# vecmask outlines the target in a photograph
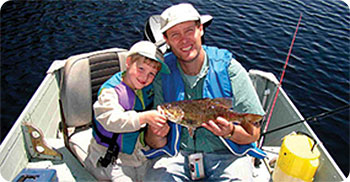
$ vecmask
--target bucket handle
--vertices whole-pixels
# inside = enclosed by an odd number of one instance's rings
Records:
[[[301,131],[297,131],[296,134],[300,134],[305,135],[314,141],[313,145],[311,149],[311,151],[312,153],[316,145],[318,145],[317,141],[310,135],[306,133]]]

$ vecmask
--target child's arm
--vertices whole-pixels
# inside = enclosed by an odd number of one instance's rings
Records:
[[[97,101],[94,104],[94,110],[96,118],[103,126],[106,129],[111,132],[121,133],[126,132],[131,132],[139,130],[146,123],[153,127],[156,130],[158,130],[166,124],[166,118],[156,110],[145,111],[141,112],[137,112],[133,110],[127,111],[119,104],[119,100],[118,96],[114,90],[115,89],[103,89],[100,94]]]
[[[161,114],[156,110],[149,110],[151,111],[147,111],[141,112],[139,113],[140,125],[146,124],[146,123],[153,127],[153,128],[157,130],[164,126],[165,125],[167,120],[166,117]]]
[[[139,130],[141,127],[139,118],[139,114],[134,110],[126,111],[119,103],[119,98],[114,89],[103,89],[98,97],[98,100],[94,104],[93,109],[94,107],[95,116],[101,125],[107,130],[111,132],[118,133],[133,132]]]

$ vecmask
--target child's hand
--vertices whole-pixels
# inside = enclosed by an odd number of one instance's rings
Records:
[[[150,111],[147,111],[142,113],[140,117],[140,125],[143,118],[144,122],[149,124],[145,139],[146,143],[152,148],[160,148],[165,146],[167,142],[167,137],[166,137],[170,130],[170,128],[168,124],[167,123],[167,118],[159,111],[154,110]]]
[[[166,117],[159,113],[159,112],[155,110],[151,110],[149,111],[145,111],[141,113],[140,114],[140,123],[141,125],[146,123],[150,125],[151,126],[153,130],[159,130],[165,126],[163,125],[167,125],[166,122],[167,121]]]

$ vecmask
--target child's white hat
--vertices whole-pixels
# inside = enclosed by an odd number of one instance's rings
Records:
[[[137,53],[148,58],[159,62],[162,64],[160,72],[162,73],[169,74],[170,72],[169,68],[168,67],[164,62],[164,58],[162,53],[161,52],[156,46],[155,44],[149,41],[140,41],[136,43],[135,43],[130,49],[127,56],[129,56]]]

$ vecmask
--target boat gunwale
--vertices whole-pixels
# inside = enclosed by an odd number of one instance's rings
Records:
[[[30,119],[31,118],[26,118],[36,107],[40,102],[42,96],[41,94],[45,93],[49,89],[51,84],[56,81],[57,87],[57,91],[59,91],[62,77],[59,75],[61,74],[60,69],[55,71],[47,74],[34,94],[18,118],[5,138],[2,142],[0,146],[0,152],[2,153],[6,151],[4,155],[0,155],[0,167],[4,165],[7,162],[6,159],[11,153],[14,149],[20,140],[23,140],[23,135],[21,127],[22,122]],[[308,132],[315,138],[321,148],[322,152],[325,156],[325,158],[329,160],[331,165],[335,171],[334,172],[338,173],[340,177],[344,180],[346,179],[345,176],[327,150],[307,122],[302,122]],[[300,112],[296,107],[282,87],[280,89],[281,97],[284,97],[293,110],[299,118],[304,119]],[[7,176],[12,176],[18,173],[18,170],[13,170],[12,174]],[[269,82],[273,83],[278,86],[274,81],[269,80]],[[3,173],[1,173],[0,178],[3,178]],[[28,158],[24,163],[28,164]],[[20,167],[23,165],[19,165],[16,167]],[[21,146],[25,149],[26,150],[25,146]],[[261,74],[257,76],[262,77]],[[55,127],[58,128],[58,126]],[[15,138],[12,137],[15,136]]]

